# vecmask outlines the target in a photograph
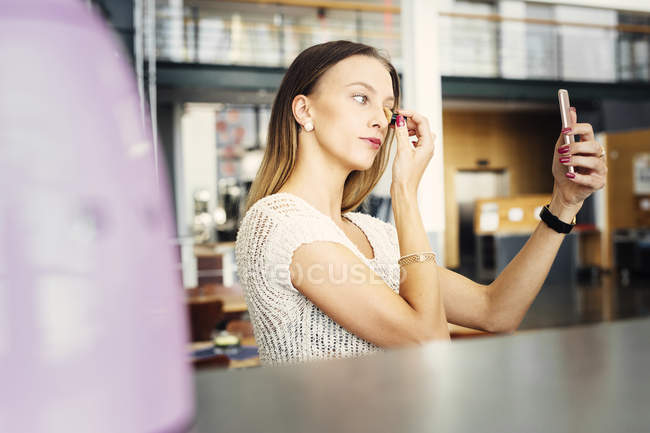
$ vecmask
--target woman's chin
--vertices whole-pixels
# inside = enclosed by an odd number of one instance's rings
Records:
[[[370,169],[374,163],[375,160],[374,157],[371,159],[367,159],[362,161],[358,161],[356,162],[354,170],[363,171]]]
[[[356,157],[353,159],[348,159],[347,164],[350,169],[358,171],[363,171],[367,170],[372,167],[379,152],[372,150],[372,152],[368,152],[364,154],[361,151],[354,155]]]

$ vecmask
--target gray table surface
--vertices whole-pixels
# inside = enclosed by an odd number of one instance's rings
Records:
[[[393,350],[361,358],[312,362],[298,365],[240,370],[209,370],[196,373],[197,416],[192,432],[402,432],[650,432],[650,319],[646,318],[568,328],[527,332],[446,343],[434,342],[421,347]]]

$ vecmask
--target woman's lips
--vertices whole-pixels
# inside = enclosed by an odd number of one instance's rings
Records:
[[[380,140],[376,138],[371,138],[367,137],[369,138],[361,138],[364,140],[370,143],[373,148],[378,150],[381,145],[381,140]]]

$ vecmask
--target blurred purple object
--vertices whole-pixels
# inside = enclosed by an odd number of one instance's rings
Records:
[[[141,121],[134,76],[120,47],[104,23],[80,1],[3,1],[0,9],[0,432],[24,433],[35,432],[109,432],[168,433],[188,430],[194,411],[191,364],[187,353],[188,329],[181,278],[173,243],[173,227],[167,177],[161,176],[160,188],[156,186],[150,128]]]

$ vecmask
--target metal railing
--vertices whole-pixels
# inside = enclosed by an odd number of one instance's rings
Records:
[[[505,17],[494,14],[440,13],[440,49],[442,74],[449,76],[481,76],[497,78],[538,79],[610,82],[633,81],[650,81],[650,25],[613,24],[609,25],[547,19]],[[624,15],[609,11],[620,21],[625,19]]]
[[[156,52],[159,60],[177,62],[277,67],[287,67],[302,50],[317,43],[335,39],[347,39],[362,42],[384,50],[400,71],[402,63],[400,9],[398,0],[393,6],[386,6],[376,1],[357,2],[297,0],[219,2],[200,0],[157,0],[156,33]],[[443,76],[455,76],[612,82],[631,81],[650,82],[650,18],[600,10],[612,23],[607,24],[526,17],[511,17],[490,13],[467,13],[467,7],[459,12],[441,12],[439,23],[439,43],[437,47]],[[545,8],[552,12],[552,6],[526,6],[531,12],[537,8]]]
[[[302,50],[315,44],[336,39],[346,39],[365,43],[384,50],[397,66],[401,61],[399,15],[394,13],[395,7],[385,7],[385,11],[372,4],[354,3],[359,9],[342,8],[346,2],[331,2],[340,9],[328,9],[286,4],[279,5],[254,2],[211,2],[191,1],[179,6],[173,2],[159,0],[157,11],[157,55],[160,60],[217,64],[287,67]]]

